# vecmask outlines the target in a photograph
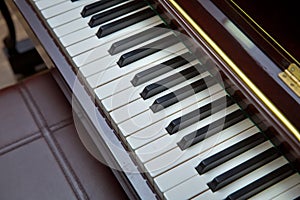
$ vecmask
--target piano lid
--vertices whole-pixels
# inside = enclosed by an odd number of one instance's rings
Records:
[[[284,71],[279,73],[279,76],[288,87],[300,98],[300,77],[299,73],[300,59],[300,41],[299,37],[300,33],[300,15],[295,1],[288,0],[284,2],[267,0],[263,1],[256,0],[249,2],[238,0],[227,0],[223,1],[211,0],[218,5],[221,10],[223,10],[234,23],[238,24],[239,28],[257,45],[273,60],[280,69]]]
[[[299,37],[300,33],[300,15],[297,4],[296,6],[297,1],[288,0],[283,2],[281,1],[263,0],[265,1],[257,0],[252,0],[251,2],[239,0],[212,0],[234,23],[238,24],[240,29],[269,55],[284,71],[290,63],[296,63],[299,67],[300,59],[300,41]],[[271,48],[280,54],[283,58],[274,58],[275,55]],[[262,41],[265,40],[265,43]]]

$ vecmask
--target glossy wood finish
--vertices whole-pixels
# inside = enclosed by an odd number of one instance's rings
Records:
[[[240,29],[258,45],[264,50],[277,65],[283,69],[286,69],[290,63],[300,62],[300,42],[299,38],[300,32],[299,26],[300,24],[299,20],[300,16],[297,10],[298,7],[295,1],[288,0],[285,2],[278,2],[270,0],[260,1],[261,0],[256,0],[249,2],[238,0],[212,0],[234,23],[238,24]]]
[[[264,71],[262,66],[258,63],[242,48],[240,43],[229,33],[224,28],[197,0],[192,0],[188,1],[182,0],[176,0],[180,6],[203,30],[257,87],[290,121],[300,131],[300,106],[292,97],[279,86],[277,82],[273,79]],[[172,23],[181,26],[183,32],[188,34],[196,40],[212,58],[217,66],[216,71],[220,70],[226,86],[231,94],[242,100],[244,105],[253,117],[255,122],[266,132],[268,136],[272,138],[272,141],[284,149],[289,149],[286,155],[293,162],[299,163],[300,155],[299,151],[300,145],[298,140],[266,106],[237,75],[220,57],[209,45],[203,38],[175,8],[168,0],[162,0],[158,2],[162,4],[161,9],[165,10],[165,15],[172,19]]]

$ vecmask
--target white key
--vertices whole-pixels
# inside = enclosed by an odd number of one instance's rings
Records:
[[[300,185],[300,178],[299,174],[295,173],[295,174],[287,178],[272,186],[268,188],[256,195],[250,198],[251,200],[270,199],[277,199],[275,198],[282,199],[292,199],[300,195],[300,190],[298,190],[298,193],[291,192],[291,193],[288,191],[294,191],[294,189],[298,184],[298,189]],[[295,196],[291,196],[287,197],[288,196],[285,196],[291,194],[296,194]]]
[[[205,199],[216,200],[225,198],[232,193],[240,189],[249,184],[273,171],[287,163],[287,161],[284,157],[280,157],[267,164],[235,181],[223,188],[215,192],[213,192],[210,190],[208,190],[202,194],[201,194],[194,199]]]
[[[195,103],[200,101],[221,90],[221,86],[217,84],[207,89],[187,98],[182,100],[174,105],[175,109],[171,106],[157,113],[153,113],[149,108],[149,107],[153,101],[147,102],[153,99],[148,99],[142,103],[137,101],[133,102],[126,107],[122,108],[116,110],[110,114],[112,118],[115,122],[120,121],[125,121],[119,124],[119,128],[123,135],[126,137],[150,125],[163,117],[167,116],[170,112],[174,113],[175,112],[183,109]],[[136,117],[130,117],[134,115]]]
[[[66,12],[62,13],[61,14],[48,19],[47,18],[47,22],[51,28],[55,28],[72,21],[77,19],[81,17],[80,13],[82,9],[82,6],[80,6],[78,7],[73,9]]]
[[[73,44],[77,43],[81,41],[83,41],[90,37],[96,37],[95,34],[97,31],[97,29],[88,27],[78,30],[75,31],[62,37],[60,37],[60,41],[64,47],[67,47]],[[85,21],[86,25],[88,23],[88,19],[84,18],[84,20],[79,20],[83,23]],[[74,21],[77,22],[77,20]]]
[[[166,109],[166,111],[170,111],[170,113],[165,113],[166,117],[162,116],[158,118],[156,122],[133,134],[127,137],[126,140],[132,149],[137,149],[167,134],[165,129],[172,120],[177,118],[205,105],[210,102],[217,99],[225,96],[226,95],[224,91],[220,91],[208,98],[205,98],[200,101],[196,101],[196,103],[188,106],[177,112],[173,110],[176,110],[174,109]]]
[[[46,20],[50,18],[66,12],[72,10],[72,9],[80,7],[82,9],[83,8],[82,6],[90,3],[91,2],[93,1],[89,0],[83,0],[81,1],[72,2],[70,1],[66,1],[51,7],[47,9],[41,11],[41,12]],[[80,15],[80,10],[78,14]]]
[[[125,35],[130,32],[144,28],[144,27],[152,24],[160,20],[158,16],[155,16],[148,19],[135,24],[126,28],[113,33],[105,37],[99,39],[95,36],[93,37],[91,37],[83,41],[77,43],[66,48],[66,49],[71,57],[73,57],[79,54],[87,51],[100,45],[105,43],[112,40],[110,39],[112,38],[116,38],[120,36],[121,35]]]
[[[297,185],[285,192],[284,192],[276,197],[275,197],[271,200],[281,200],[294,199],[299,198],[300,194],[300,184],[297,184]],[[298,174],[297,174],[298,176],[300,175]]]
[[[157,188],[162,192],[164,192],[185,181],[193,177],[194,176],[199,176],[198,172],[194,168],[203,160],[229,147],[230,146],[235,144],[253,135],[258,132],[259,132],[258,128],[254,126],[254,127],[251,128],[241,133],[234,137],[227,140],[222,141],[218,139],[218,143],[214,144],[211,146],[206,145],[205,148],[202,148],[202,153],[188,161],[180,165],[175,167],[159,176],[154,179],[154,182]]]
[[[60,38],[71,33],[72,33],[85,27],[87,27],[87,23],[86,18],[79,18],[67,23],[66,23],[60,26],[53,29],[54,32],[58,38]]]
[[[53,1],[46,0],[48,1],[40,1],[36,2],[36,6],[40,9],[38,10],[42,10],[44,9],[55,5],[66,1],[67,0],[54,0],[56,1],[52,0]]]
[[[210,124],[215,121],[236,110],[239,109],[237,105],[233,105],[200,121],[195,123],[184,129],[172,135],[168,134],[167,135],[166,131],[164,136],[146,145],[136,150],[135,153],[139,159],[142,163],[145,163],[167,152],[172,149],[178,147],[177,143],[186,135],[203,127]]]

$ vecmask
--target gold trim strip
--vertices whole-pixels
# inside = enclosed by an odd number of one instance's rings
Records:
[[[216,45],[213,41],[199,26],[175,1],[176,0],[169,0],[169,1],[187,21],[208,43],[221,57],[232,69],[248,86],[254,93],[255,95],[261,99],[261,100],[288,129],[293,133],[296,138],[300,141],[300,134],[299,132],[290,122],[277,108],[256,86],[255,85],[235,64],[220,48],[218,45]]]
[[[299,97],[300,97],[300,68],[298,68],[296,64],[292,63],[285,71],[278,74],[278,75],[285,84]]]

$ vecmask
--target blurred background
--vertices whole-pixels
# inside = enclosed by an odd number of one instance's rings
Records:
[[[3,42],[3,39],[7,36],[8,32],[7,27],[5,21],[1,12],[0,13],[0,62],[0,89],[16,83],[18,78],[15,76],[9,62],[5,52],[5,46]],[[14,11],[12,11],[12,18],[14,22],[17,34],[17,38],[18,40],[22,40],[28,37],[25,31],[19,22],[18,22],[16,17]]]
[[[0,24],[0,89],[7,87],[14,84],[23,79],[41,70],[45,69],[45,66],[41,60],[40,56],[37,53],[33,46],[33,45],[21,23],[18,21],[17,12],[13,7],[8,9],[9,14],[9,18],[12,19],[13,26],[9,26],[14,28],[15,36],[14,38],[11,30],[10,28],[10,32],[5,19],[5,5],[1,1]],[[9,44],[14,44],[14,40],[15,38],[16,44],[11,48]],[[9,40],[8,38],[13,38]]]

